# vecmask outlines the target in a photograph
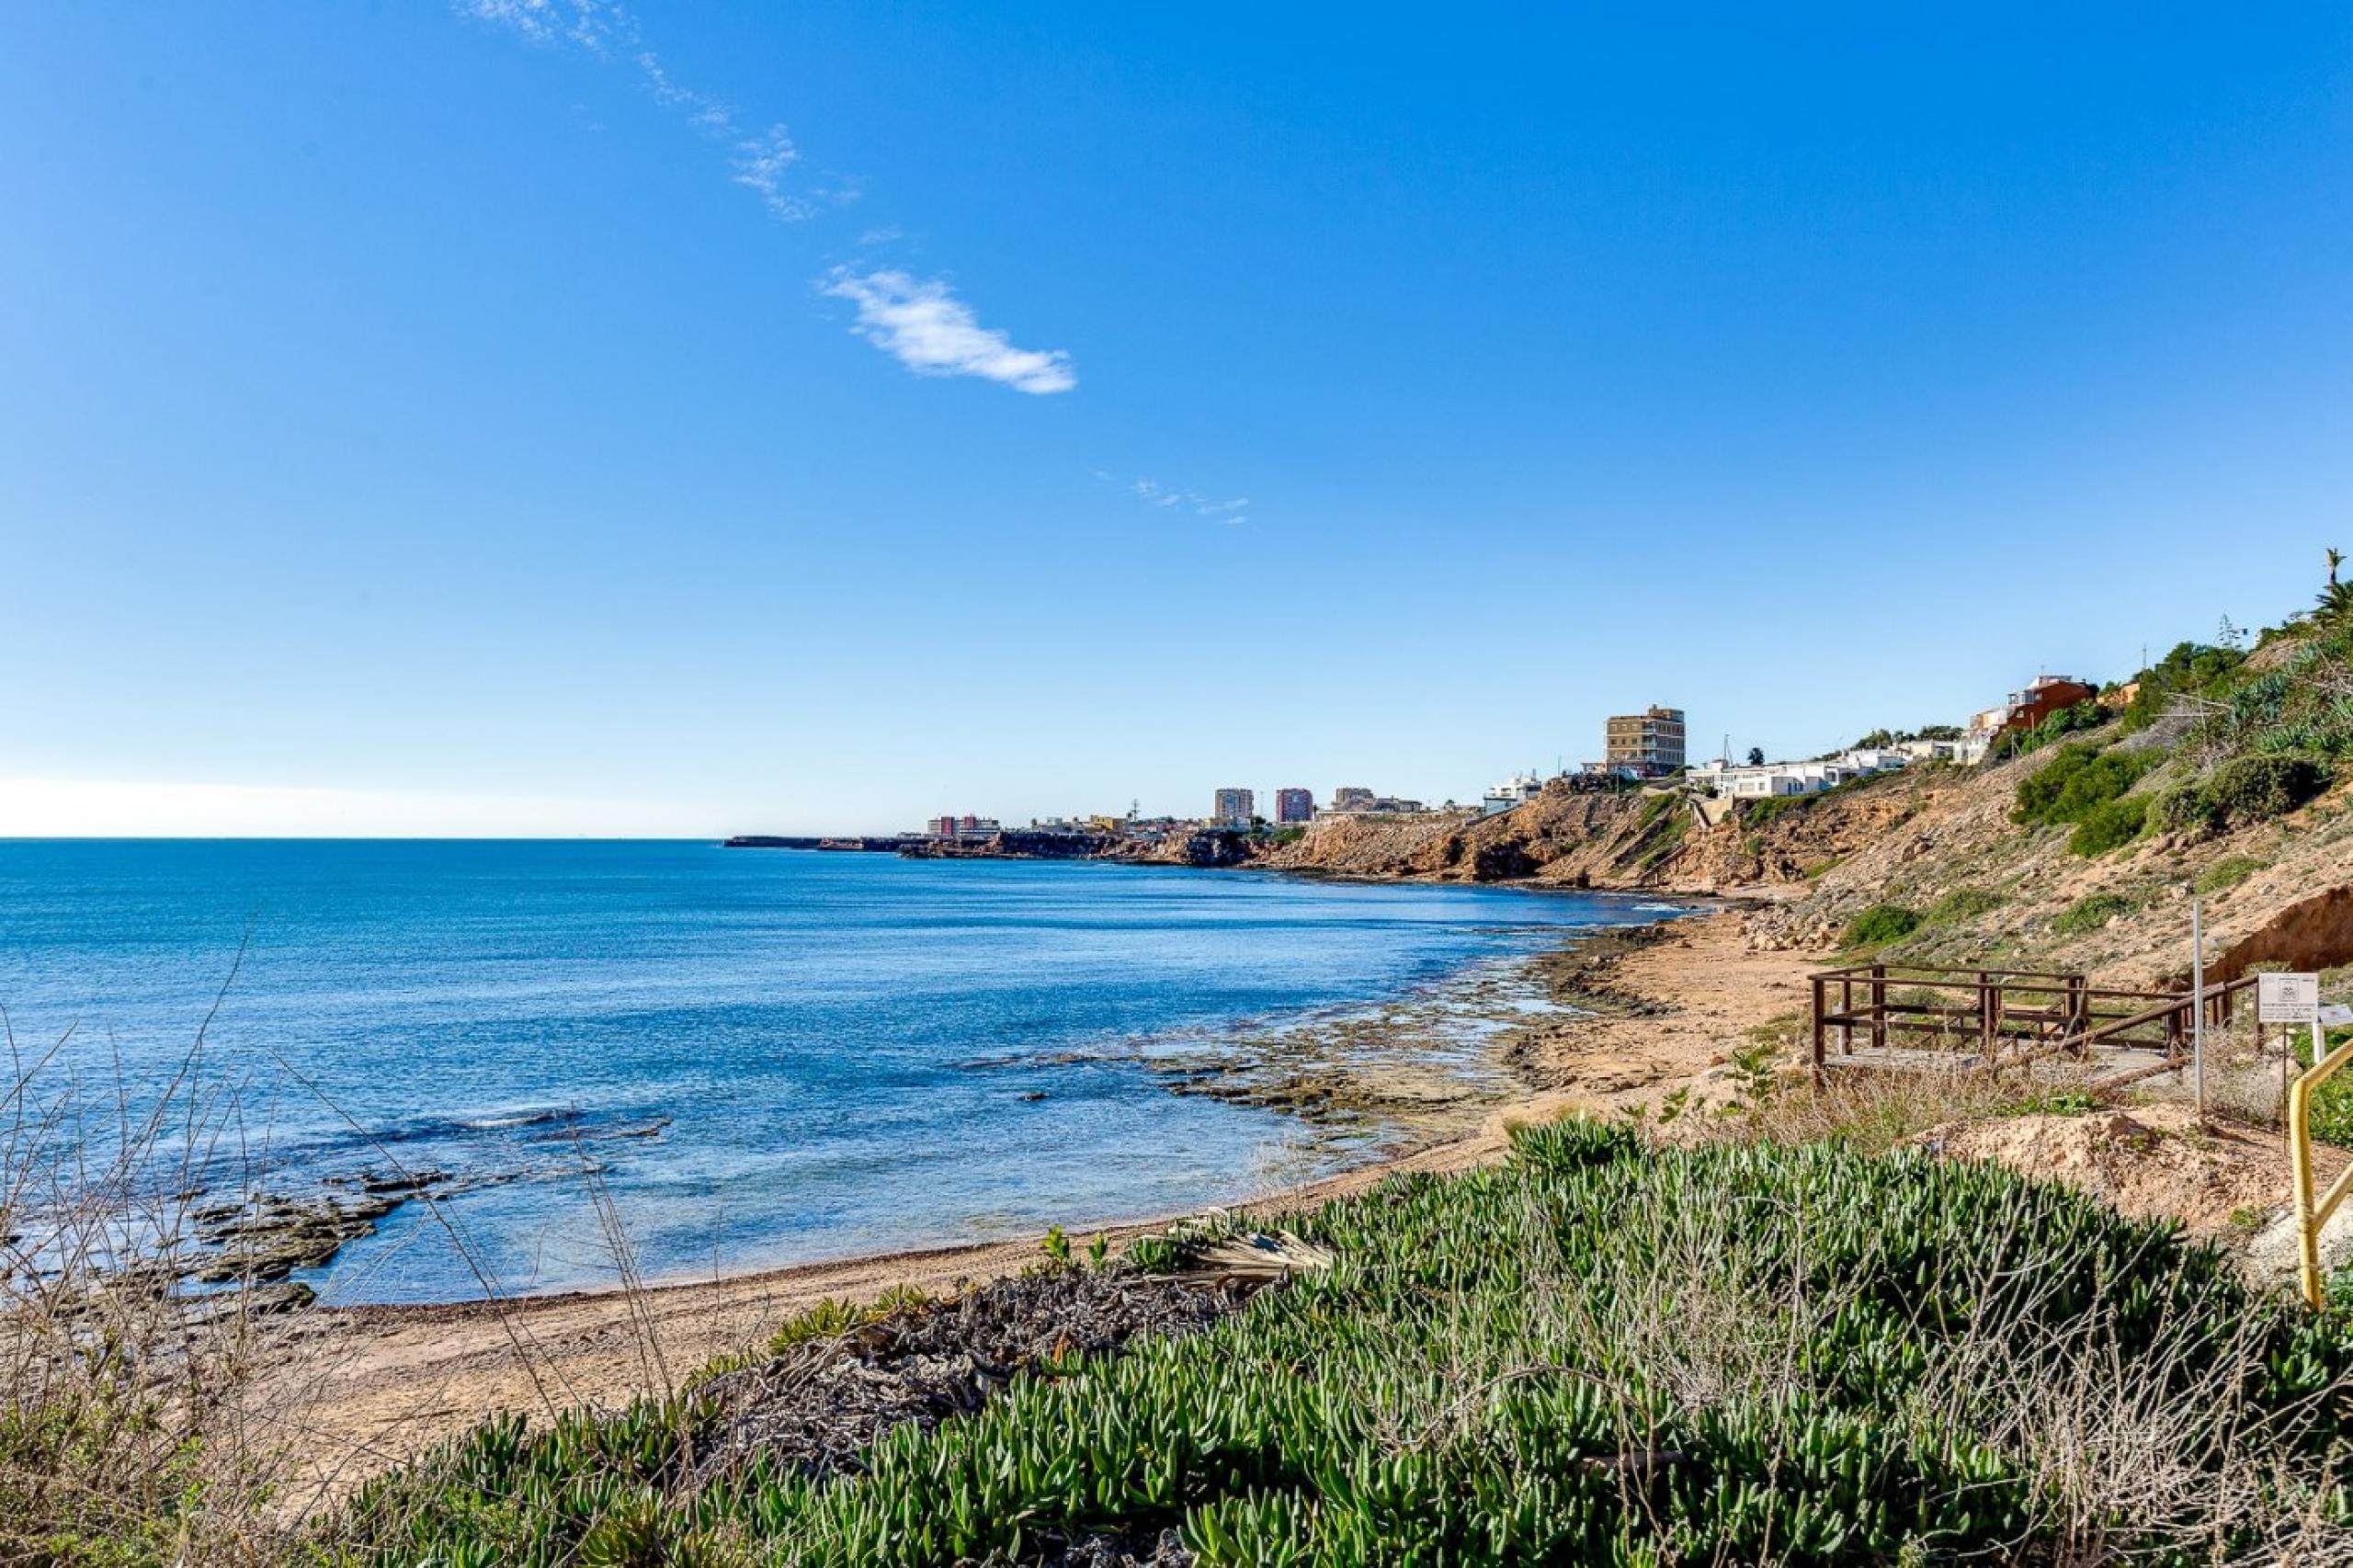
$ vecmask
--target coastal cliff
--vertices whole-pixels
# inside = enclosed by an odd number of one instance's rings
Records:
[[[1798,884],[1949,797],[1965,780],[1947,768],[1922,768],[1763,812],[1747,806],[1702,806],[1676,792],[1597,794],[1556,786],[1511,811],[1484,818],[1351,816],[1319,819],[1297,841],[1265,851],[1255,861],[1270,869],[1360,877],[1450,881],[1520,881],[1608,890],[1722,893]]]
[[[1128,839],[1109,835],[1016,830],[1001,831],[984,838],[910,840],[898,846],[898,853],[908,858],[955,859],[1015,858],[1040,859],[1099,859],[1135,863],[1211,868],[1233,867],[1252,863],[1254,853],[1248,837],[1240,832],[1218,829],[1201,829],[1154,842]]]

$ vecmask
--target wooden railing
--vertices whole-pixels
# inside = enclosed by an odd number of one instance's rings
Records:
[[[1820,971],[1812,977],[1813,1054],[1817,1075],[1829,1065],[1834,1032],[1839,1057],[1853,1056],[1859,1036],[1874,1052],[1907,1044],[1967,1055],[1972,1069],[1995,1070],[2064,1052],[2086,1057],[2097,1046],[2157,1051],[2163,1063],[2130,1069],[2117,1082],[2154,1075],[2187,1064],[2191,1018],[2199,1001],[2188,991],[2095,986],[2082,973],[1873,963]],[[2239,994],[2256,983],[2249,978],[2209,986],[2202,994],[2208,1024],[2220,1028],[2233,1017]]]

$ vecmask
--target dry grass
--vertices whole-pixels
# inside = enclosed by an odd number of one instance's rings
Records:
[[[1975,1315],[1957,1335],[1948,1323],[1917,1336],[1927,1371],[1883,1415],[1891,1426],[1928,1440],[1937,1433],[1969,1432],[2032,1464],[2035,1506],[2016,1526],[2015,1545],[2038,1542],[2032,1561],[2089,1565],[2170,1551],[2184,1561],[2353,1562],[2353,1537],[2323,1512],[2328,1491],[2345,1479],[2302,1458],[2348,1392],[2339,1381],[2283,1410],[2261,1411],[2248,1392],[2262,1384],[2264,1345],[2252,1325],[2217,1345],[2207,1324],[2167,1321],[2137,1354],[2116,1301],[2098,1296],[2085,1312],[2052,1311],[2052,1299],[2072,1284],[2073,1264],[2055,1244],[2020,1267],[2013,1256],[1998,1274],[1965,1278],[1966,1263],[1949,1263],[1921,1293],[1977,1301]],[[1817,1347],[1836,1340],[1840,1319],[1867,1302],[1850,1281],[1877,1272],[1860,1266],[1823,1290],[1761,1251],[1754,1217],[1714,1209],[1667,1206],[1646,1197],[1623,1223],[1658,1238],[1605,1293],[1560,1281],[1546,1357],[1564,1367],[1630,1358],[1642,1375],[1614,1386],[1628,1452],[1655,1453],[1654,1402],[1624,1397],[1630,1388],[1665,1389],[1686,1409],[1767,1404],[1810,1396],[1822,1374]],[[1768,1466],[1800,1466],[1795,1453],[1768,1458]],[[1639,1487],[1628,1491],[1630,1507],[1647,1506]],[[1802,1233],[1805,1215],[1783,1216]]]
[[[278,1346],[278,1324],[242,1290],[190,1299],[176,1290],[201,1170],[233,1151],[234,1107],[201,1092],[202,1030],[167,1084],[144,1106],[119,1093],[96,1103],[57,1065],[73,1037],[28,1056],[9,1033],[10,1074],[0,1094],[0,1562],[256,1562],[271,1550],[266,1504],[284,1473],[288,1410],[258,1411],[245,1398]]]
[[[241,1278],[216,1289],[191,1286],[190,1263],[199,1255],[198,1211],[208,1202],[260,1189],[264,1164],[248,1143],[241,1096],[206,1071],[207,1019],[159,1088],[137,1096],[123,1064],[108,1056],[97,1075],[112,1085],[97,1095],[73,1030],[36,1052],[23,1050],[0,1011],[9,1063],[0,1082],[0,1564],[274,1563],[292,1559],[313,1521],[362,1473],[384,1468],[391,1456],[345,1442],[323,1443],[319,1413],[342,1369],[332,1340],[303,1332],[303,1288]],[[620,1215],[604,1186],[588,1175],[590,1201],[621,1289],[644,1387],[667,1394],[678,1387]],[[516,1318],[500,1311],[510,1344],[550,1417],[579,1402],[551,1381]],[[505,1296],[441,1202],[416,1193],[490,1301]],[[406,1174],[392,1150],[374,1144],[384,1167]],[[310,1093],[318,1090],[281,1060],[281,1074]],[[367,1132],[321,1095],[319,1101],[365,1137]]]

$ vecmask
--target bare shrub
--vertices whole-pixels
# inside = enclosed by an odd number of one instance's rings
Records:
[[[192,1296],[178,1289],[201,1168],[220,1159],[236,1127],[232,1107],[198,1087],[201,1033],[168,1083],[142,1107],[118,1085],[110,1103],[87,1098],[72,1074],[52,1071],[72,1036],[28,1059],[9,1036],[10,1074],[0,1085],[0,1559],[133,1563],[254,1560],[273,1538],[267,1501],[287,1470],[289,1407],[260,1410],[250,1398],[259,1370],[283,1350],[283,1296],[235,1289]]]

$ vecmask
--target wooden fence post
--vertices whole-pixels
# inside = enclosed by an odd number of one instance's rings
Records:
[[[1813,1073],[1817,1087],[1821,1085],[1825,1068],[1825,1025],[1826,983],[1818,975],[1812,979],[1812,1040]]]
[[[1870,1004],[1872,1012],[1871,1031],[1871,1044],[1874,1051],[1884,1051],[1886,1044],[1885,1008],[1886,999],[1885,963],[1875,963],[1871,966]]]

